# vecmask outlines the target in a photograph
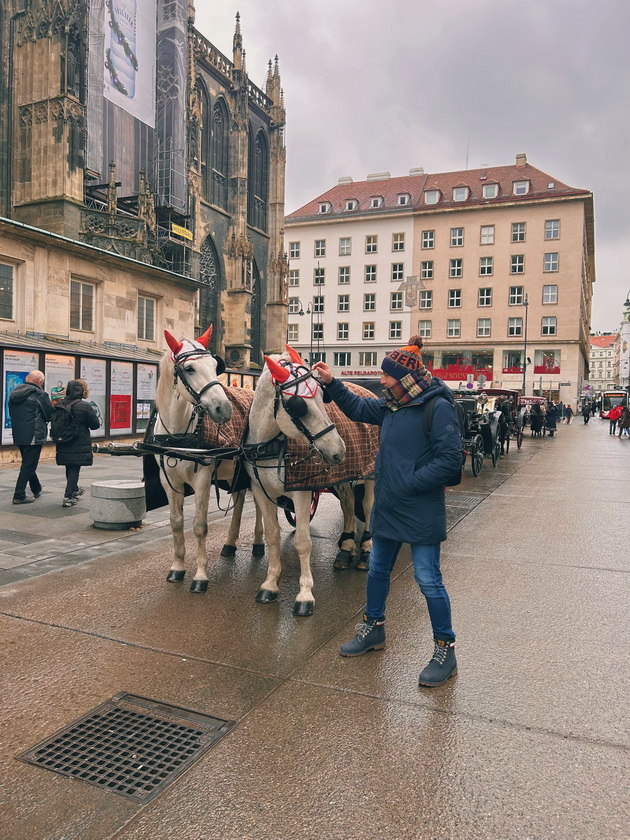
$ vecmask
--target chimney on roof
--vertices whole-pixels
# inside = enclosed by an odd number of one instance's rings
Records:
[[[424,170],[423,167],[419,167],[415,168],[411,168],[409,171],[409,176],[419,176],[424,174]]]
[[[527,162],[527,158],[525,153],[518,153],[516,156],[516,161],[515,165],[518,167],[526,166]]]
[[[387,172],[372,173],[368,174],[366,180],[371,181],[386,180],[391,178],[390,172],[386,171]]]
[[[343,176],[338,179],[338,185],[347,185],[353,183],[353,180],[351,176]]]

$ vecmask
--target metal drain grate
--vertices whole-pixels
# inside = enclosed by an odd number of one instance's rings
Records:
[[[447,493],[445,496],[447,505],[466,507],[471,509],[483,501],[483,497],[477,497],[463,494]]]
[[[234,721],[228,721],[122,692],[19,756],[20,760],[113,792],[141,803],[148,802],[169,785],[218,740],[232,728]]]

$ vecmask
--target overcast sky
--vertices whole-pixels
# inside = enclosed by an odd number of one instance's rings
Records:
[[[429,173],[511,164],[518,152],[526,153],[529,163],[570,186],[592,190],[595,204],[596,260],[592,330],[606,331],[618,328],[630,282],[630,107],[630,0],[264,0],[223,0],[219,3],[196,2],[196,28],[230,59],[236,11],[240,11],[249,78],[263,89],[268,59],[278,54],[287,110],[287,165],[286,210],[288,214],[336,184],[340,175],[363,181],[369,172],[390,171],[392,176],[407,175],[410,168],[421,166]]]

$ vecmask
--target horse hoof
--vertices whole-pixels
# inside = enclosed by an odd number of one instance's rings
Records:
[[[222,549],[220,555],[221,557],[230,558],[235,556],[236,552],[236,546],[225,544]]]
[[[357,560],[355,566],[356,570],[363,571],[369,571],[370,556],[370,552],[361,552],[360,556]]]
[[[273,603],[278,598],[278,593],[270,590],[261,589],[257,594],[255,599],[257,603],[264,604]]]
[[[294,615],[300,617],[305,617],[313,615],[314,601],[308,601],[300,602],[296,601],[292,611]]]
[[[208,588],[208,580],[192,580],[190,587],[190,593],[205,593]]]
[[[265,544],[253,544],[252,549],[252,555],[257,557],[264,556],[265,552]]]
[[[341,570],[345,570],[349,569],[352,565],[353,557],[351,552],[346,550],[341,549],[338,553],[333,564],[334,569]]]
[[[170,570],[166,578],[167,582],[180,582],[184,580],[185,574],[185,570]]]

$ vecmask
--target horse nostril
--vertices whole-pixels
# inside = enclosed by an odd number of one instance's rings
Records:
[[[338,454],[335,454],[333,457],[333,461],[338,464],[342,462],[342,456]]]

